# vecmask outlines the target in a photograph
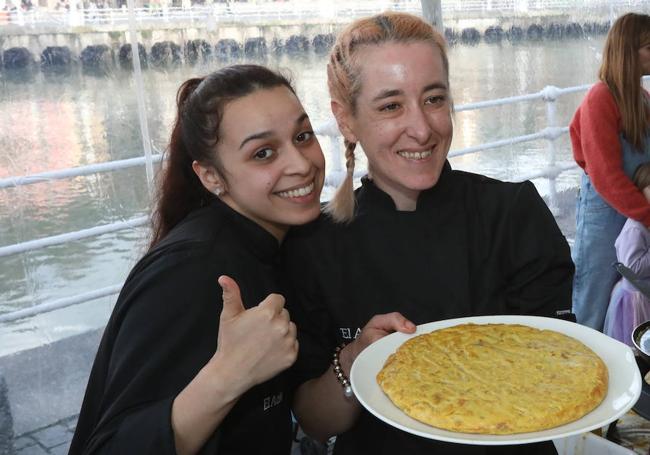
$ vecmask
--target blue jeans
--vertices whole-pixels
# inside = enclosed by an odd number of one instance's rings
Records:
[[[602,331],[612,289],[619,277],[612,265],[617,259],[614,244],[625,222],[626,218],[609,205],[596,191],[592,185],[588,175],[583,174],[576,210],[576,236],[572,256],[575,266],[573,293],[573,311],[577,318],[577,322],[597,330]],[[637,151],[625,139],[623,135],[619,135],[621,146],[623,172],[632,180],[635,170],[643,163],[650,162],[650,131],[646,136],[644,150]]]
[[[577,225],[575,243],[572,253],[572,257],[576,267],[573,288],[573,309],[578,323],[588,326],[597,330],[602,331],[612,289],[619,277],[612,265],[617,259],[614,243],[627,219],[606,203],[593,187],[588,176],[583,173],[576,211],[576,217]]]

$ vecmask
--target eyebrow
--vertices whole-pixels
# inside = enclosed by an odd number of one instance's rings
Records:
[[[240,145],[239,149],[241,150],[247,142],[254,140],[267,138],[273,135],[273,131],[269,130],[253,134],[245,138]],[[299,125],[306,119],[308,119],[308,115],[304,112],[296,119],[295,124]]]
[[[403,94],[403,90],[395,89],[392,90],[388,89],[389,90],[384,90],[379,93],[376,97],[374,97],[372,101],[375,102],[387,98]],[[435,82],[424,87],[422,93],[428,92],[428,91],[436,89],[442,89],[447,90],[447,85],[443,83],[439,82]]]

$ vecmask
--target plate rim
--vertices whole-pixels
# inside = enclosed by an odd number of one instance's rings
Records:
[[[431,439],[454,443],[478,445],[506,445],[531,443],[563,438],[587,432],[597,428],[601,428],[615,420],[632,408],[641,394],[642,382],[632,349],[628,346],[592,328],[562,319],[540,316],[508,315],[492,315],[490,316],[473,316],[440,320],[417,325],[416,333],[410,334],[395,332],[380,339],[365,348],[353,362],[350,372],[350,382],[356,398],[367,411],[385,423],[409,433]],[[421,334],[465,323],[487,324],[494,323],[522,324],[537,328],[541,325],[550,325],[561,328],[571,328],[599,338],[606,343],[611,343],[625,353],[625,362],[634,366],[634,378],[630,378],[630,389],[632,396],[626,404],[606,418],[577,429],[562,431],[563,426],[575,424],[605,403],[611,391],[611,366],[607,365],[610,377],[608,383],[608,393],[599,405],[580,419],[552,428],[535,432],[518,433],[509,435],[490,435],[455,432],[431,427],[435,432],[426,432],[405,426],[382,414],[367,403],[359,389],[360,366],[371,351],[386,343],[393,343],[395,339],[402,339],[398,346],[409,339]],[[389,403],[409,420],[421,425],[426,425],[405,414],[386,397]],[[579,340],[593,350],[593,339],[587,342]],[[555,330],[565,334],[563,330]]]

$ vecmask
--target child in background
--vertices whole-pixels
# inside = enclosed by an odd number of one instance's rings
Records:
[[[621,278],[616,284],[612,292],[604,326],[604,333],[628,345],[633,346],[631,336],[632,332],[636,326],[650,319],[650,298],[639,291],[625,278]],[[618,261],[632,270],[643,280],[650,284],[650,231],[644,224],[628,218],[615,243],[616,253]],[[642,191],[646,198],[650,199],[650,162],[639,166],[635,171],[633,179],[635,185]]]

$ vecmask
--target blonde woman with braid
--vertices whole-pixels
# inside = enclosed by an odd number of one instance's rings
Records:
[[[327,68],[332,110],[345,141],[348,177],[317,222],[293,230],[285,244],[285,271],[292,288],[287,302],[298,329],[300,349],[295,369],[300,385],[294,397],[293,410],[306,433],[322,441],[336,434],[334,454],[464,454],[537,454],[556,453],[551,441],[523,446],[486,447],[451,444],[418,437],[389,426],[362,409],[347,387],[346,377],[357,354],[373,341],[394,331],[413,332],[415,324],[471,315],[518,314],[553,316],[570,312],[573,268],[567,243],[549,210],[530,182],[508,183],[452,169],[447,159],[453,133],[453,108],[444,38],[417,16],[399,13],[386,13],[355,21],[338,36]],[[368,175],[362,179],[361,188],[351,191],[356,145],[360,145],[368,160]],[[332,373],[333,354],[338,374]]]
[[[641,85],[641,76],[650,74],[650,15],[629,13],[617,19],[607,35],[598,82],[589,91],[575,114],[570,127],[570,133],[575,161],[584,170],[578,199],[576,217],[577,226],[573,257],[576,267],[573,295],[573,309],[579,323],[602,331],[611,292],[618,277],[611,264],[616,261],[615,241],[628,217],[650,227],[650,203],[632,181],[633,174],[640,164],[650,161],[650,141],[647,136],[650,123],[649,95]]]

